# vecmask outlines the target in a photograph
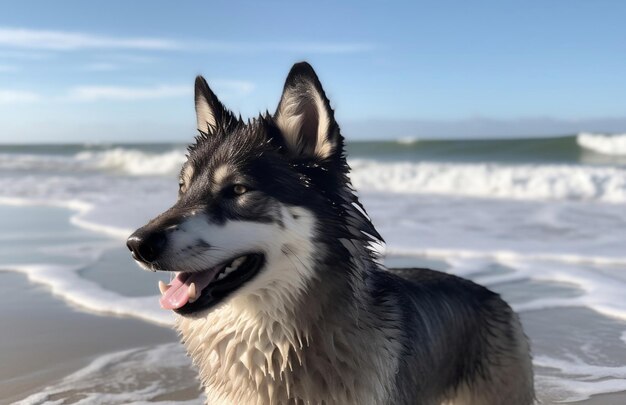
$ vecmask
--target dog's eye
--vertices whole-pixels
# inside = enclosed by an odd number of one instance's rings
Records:
[[[237,184],[232,187],[232,191],[234,195],[241,195],[247,192],[248,190],[246,186],[239,184]]]
[[[185,184],[184,180],[182,178],[180,179],[179,180],[179,190],[180,192],[184,192]]]

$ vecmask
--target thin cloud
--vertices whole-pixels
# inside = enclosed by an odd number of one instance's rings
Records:
[[[0,63],[0,73],[6,73],[15,72],[19,70],[20,69],[16,66],[12,65],[1,65]]]
[[[19,28],[0,28],[0,46],[4,46],[16,48],[45,50],[66,51],[92,49],[130,49],[153,50],[172,50],[181,48],[181,44],[171,40],[150,38],[119,38],[115,37],[94,35],[85,33],[45,30],[38,30]]]
[[[13,90],[0,90],[0,104],[17,104],[39,102],[44,98],[40,94],[33,92],[29,91]]]
[[[158,85],[147,87],[117,86],[78,86],[70,89],[63,100],[68,101],[86,102],[107,101],[126,101],[149,100],[180,97],[185,96],[190,96],[194,93],[192,86],[186,85]],[[254,90],[254,84],[249,82],[236,80],[214,80],[210,83],[214,88],[225,93],[226,96],[239,96],[248,94]]]
[[[209,51],[229,53],[246,53],[269,52],[301,53],[306,54],[318,53],[329,54],[359,53],[371,51],[375,49],[374,44],[351,42],[344,43],[340,42],[336,43],[312,42],[252,42],[248,43],[244,42],[214,41],[197,43],[196,47],[205,51]]]
[[[179,41],[162,38],[130,37],[117,37],[79,32],[4,27],[0,27],[0,47],[23,49],[53,51],[73,51],[101,49],[119,50],[176,51],[239,53],[273,52],[296,53],[304,53],[308,54],[317,53],[335,54],[368,52],[375,48],[374,44],[354,42],[311,42],[307,41],[295,42],[242,42],[217,40],[213,41]]]
[[[50,97],[36,92],[19,90],[0,90],[0,104],[11,104],[41,102],[45,100],[51,102],[87,102],[110,101],[129,102],[143,100],[149,100],[173,98],[193,95],[193,87],[189,85],[159,85],[139,87],[131,86],[104,86],[94,85],[92,86],[77,86],[69,89],[65,94],[58,97]],[[218,79],[210,81],[213,88],[221,93],[224,98],[242,96],[249,94],[255,89],[255,85],[250,82],[239,80]]]
[[[81,101],[85,102],[104,101],[130,101],[169,98],[182,96],[186,96],[192,94],[192,89],[190,86],[164,85],[149,87],[135,87],[113,86],[80,86],[71,88],[65,100],[72,101]]]
[[[46,52],[39,52],[16,50],[0,50],[0,58],[6,59],[27,60],[40,60],[49,59],[53,54]]]

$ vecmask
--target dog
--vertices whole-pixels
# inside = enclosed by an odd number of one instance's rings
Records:
[[[319,79],[310,65],[301,61],[290,70],[275,114],[268,112],[245,122],[223,106],[202,77],[196,78],[195,95],[198,134],[180,174],[178,199],[172,207],[129,236],[127,243],[134,259],[145,269],[175,272],[171,284],[159,283],[162,307],[177,312],[175,325],[196,367],[209,404],[389,404],[522,405],[534,403],[533,375],[529,345],[517,315],[496,293],[463,278],[427,269],[385,269],[377,247],[383,243],[350,183],[342,135]]]

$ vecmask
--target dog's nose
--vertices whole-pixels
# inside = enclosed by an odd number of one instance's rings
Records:
[[[145,232],[140,229],[131,235],[127,240],[127,246],[131,252],[134,259],[149,263],[154,262],[164,248],[166,241],[166,235],[162,232]]]

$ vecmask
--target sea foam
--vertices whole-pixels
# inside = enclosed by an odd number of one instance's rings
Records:
[[[626,134],[616,134],[612,135],[593,133],[580,133],[577,137],[577,142],[580,147],[602,154],[609,155],[626,156]]]
[[[178,172],[185,160],[185,151],[181,149],[175,149],[161,153],[150,153],[134,149],[130,149],[119,147],[102,151],[86,151],[78,153],[73,158],[79,162],[82,162],[94,168],[134,175],[155,175],[174,174]]]
[[[454,195],[490,198],[502,198],[532,200],[592,200],[613,203],[626,202],[626,168],[616,167],[594,167],[578,165],[513,165],[484,163],[384,162],[360,159],[350,160],[353,170],[350,176],[357,189],[403,193]]]
[[[80,276],[79,272],[85,267],[84,265],[72,266],[60,266],[39,264],[21,265],[15,265],[2,263],[2,268],[7,270],[25,274],[31,282],[47,286],[54,295],[61,297],[64,301],[96,313],[130,316],[160,325],[171,325],[173,321],[173,312],[159,309],[158,296],[127,297],[113,291],[105,289],[96,283]]]
[[[111,353],[95,358],[90,364],[59,381],[16,403],[16,405],[29,405],[69,403],[83,405],[139,404],[180,405],[200,405],[204,403],[204,396],[199,394],[196,398],[180,401],[166,400],[162,398],[177,392],[194,391],[199,387],[196,374],[184,352],[183,346],[177,343],[134,349]]]

